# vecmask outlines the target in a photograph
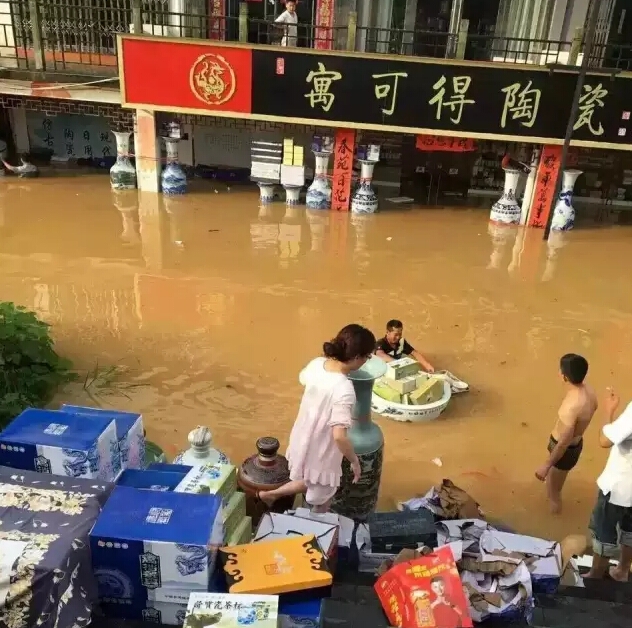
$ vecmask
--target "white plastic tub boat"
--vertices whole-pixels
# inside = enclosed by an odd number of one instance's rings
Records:
[[[452,395],[451,385],[448,381],[444,380],[443,384],[444,388],[444,392],[441,399],[433,403],[421,405],[411,405],[392,402],[379,397],[374,391],[372,394],[372,401],[371,405],[373,412],[383,417],[403,422],[421,422],[433,420],[439,417],[448,405]]]

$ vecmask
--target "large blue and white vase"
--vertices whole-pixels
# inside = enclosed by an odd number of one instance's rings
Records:
[[[582,171],[576,170],[565,170],[563,173],[563,181],[561,190],[556,204],[551,225],[551,229],[557,231],[568,231],[573,229],[576,215],[572,202],[574,187],[578,178],[582,173]]]
[[[352,197],[351,206],[351,212],[359,214],[368,214],[375,213],[378,208],[378,198],[372,186],[373,171],[375,166],[375,162],[360,160],[361,168],[360,182],[355,191]]]
[[[331,152],[314,152],[315,160],[315,172],[313,181],[307,190],[306,197],[306,206],[310,209],[315,209],[326,210],[331,208],[332,192],[331,183],[327,175],[328,171],[328,164]]]
[[[110,176],[111,186],[113,190],[131,190],[136,188],[137,184],[137,179],[136,170],[130,159],[130,132],[120,132],[112,131],[116,139],[116,143],[117,155],[116,160],[110,170]]]
[[[511,169],[504,169],[505,175],[504,190],[502,195],[499,200],[492,205],[490,216],[490,221],[503,224],[514,224],[518,225],[520,223],[521,209],[516,200],[516,191],[519,181],[521,173],[519,170]]]
[[[167,154],[166,165],[161,174],[161,181],[163,194],[168,195],[181,195],[187,192],[187,181],[185,172],[178,162],[178,149],[179,139],[164,137]]]

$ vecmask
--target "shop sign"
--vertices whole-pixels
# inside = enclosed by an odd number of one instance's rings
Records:
[[[317,0],[315,38],[314,45],[315,49],[331,49],[334,35],[333,26],[334,4],[334,0]]]
[[[428,152],[472,152],[476,150],[476,146],[474,140],[470,138],[447,137],[436,135],[418,135],[416,138],[416,148],[421,151]]]
[[[243,117],[270,121],[325,125],[338,128],[358,128],[449,137],[514,140],[559,144],[563,141],[577,78],[576,73],[547,70],[539,66],[492,65],[408,57],[396,58],[377,55],[353,55],[337,52],[179,40],[120,35],[120,61],[124,106],[171,111]],[[624,114],[629,108],[630,78],[589,74],[583,87],[572,140],[580,145],[629,149],[632,123]]]

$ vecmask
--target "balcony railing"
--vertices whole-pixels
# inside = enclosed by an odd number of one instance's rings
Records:
[[[117,75],[117,58],[116,35],[123,33],[142,33],[150,35],[244,42],[280,46],[283,29],[272,22],[248,18],[246,3],[240,3],[240,16],[213,16],[208,12],[212,3],[207,0],[0,0],[0,67],[19,71],[55,73],[107,77]],[[551,63],[572,65],[581,62],[583,43],[579,32],[572,41],[539,40],[428,31],[411,31],[396,29],[362,28],[357,25],[353,12],[344,25],[327,29],[311,24],[298,24],[298,46],[439,58],[453,58],[484,62],[512,63],[542,65]],[[600,45],[592,48],[590,66],[632,70],[632,45]]]

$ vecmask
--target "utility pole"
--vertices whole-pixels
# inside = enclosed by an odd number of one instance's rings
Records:
[[[578,114],[580,101],[593,47],[599,14],[600,0],[592,0],[590,4],[590,12],[584,43],[584,47],[582,63],[580,67],[565,136],[561,157],[561,161],[556,180],[553,202],[556,203],[560,194],[563,180],[563,173],[566,163],[571,140]],[[554,208],[552,207],[545,227],[543,239],[547,241],[549,237],[554,213]]]

